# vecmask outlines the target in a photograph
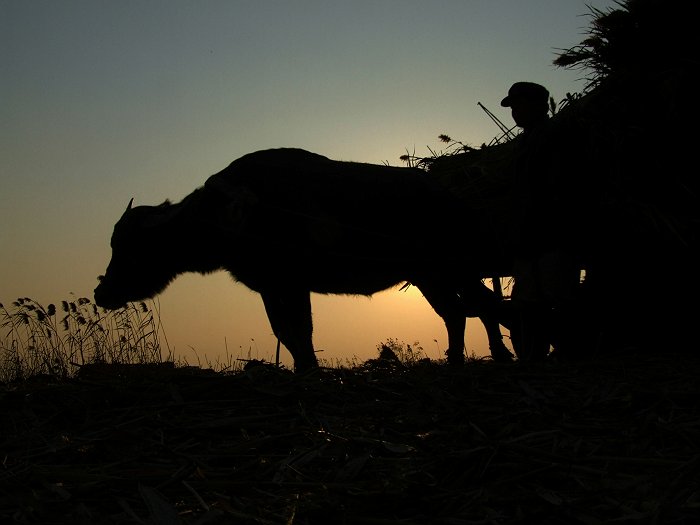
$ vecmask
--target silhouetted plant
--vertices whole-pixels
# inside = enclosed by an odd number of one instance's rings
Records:
[[[379,359],[397,361],[401,364],[407,366],[411,366],[428,358],[423,348],[417,340],[411,345],[393,338],[389,338],[384,342],[377,345],[377,349],[379,353]]]
[[[71,377],[83,365],[90,363],[146,363],[161,362],[162,358],[158,324],[152,310],[144,303],[132,303],[121,309],[113,311],[101,311],[87,298],[60,301],[60,313],[53,303],[45,307],[36,301],[27,297],[17,299],[8,308],[0,303],[0,325],[3,331],[0,340],[0,381],[15,381],[39,374],[45,374],[61,378]]]
[[[587,89],[595,87],[609,77],[623,76],[629,73],[635,74],[667,71],[676,67],[686,68],[698,62],[693,40],[696,30],[689,24],[694,24],[696,19],[690,11],[692,3],[681,0],[625,0],[616,2],[618,7],[602,10],[589,6],[591,21],[586,33],[586,38],[579,44],[563,51],[553,62],[555,66],[571,69],[588,70]]]
[[[442,134],[437,137],[441,142],[447,144],[444,150],[438,150],[427,146],[430,155],[425,157],[417,156],[414,149],[413,154],[407,150],[406,154],[400,156],[400,160],[405,163],[409,167],[414,167],[422,169],[428,169],[434,160],[444,156],[470,152],[475,150],[476,148],[462,142],[454,140],[446,134]]]

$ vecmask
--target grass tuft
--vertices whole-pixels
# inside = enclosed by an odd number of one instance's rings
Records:
[[[83,365],[96,363],[117,364],[141,364],[162,362],[163,358],[159,336],[158,323],[153,311],[144,303],[135,303],[114,311],[101,310],[87,298],[80,298],[70,301],[61,301],[61,309],[64,315],[57,314],[57,308],[53,303],[45,307],[35,300],[26,297],[17,299],[8,308],[0,303],[0,382],[15,382],[39,375],[47,375],[59,378],[72,378]]]

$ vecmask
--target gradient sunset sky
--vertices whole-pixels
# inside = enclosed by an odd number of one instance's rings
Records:
[[[399,157],[408,151],[428,156],[428,147],[440,150],[439,133],[475,146],[491,140],[499,130],[476,103],[480,102],[510,126],[510,113],[498,105],[513,81],[530,80],[546,85],[556,101],[584,88],[583,72],[558,69],[551,64],[559,51],[580,43],[590,22],[590,6],[604,11],[617,6],[614,1],[590,0],[379,0],[77,1],[0,0],[0,247],[0,302],[9,303],[19,297],[30,297],[44,304],[82,296],[89,298],[109,260],[111,229],[133,196],[135,205],[178,201],[239,156],[260,149],[297,146],[339,160],[402,165]],[[171,350],[191,362],[206,355],[211,361],[224,352],[273,358],[276,344],[259,296],[221,274],[180,276],[159,298],[161,317]],[[420,343],[430,358],[439,358],[446,347],[445,326],[414,287],[407,292],[388,291],[369,298],[312,296],[316,348],[325,350],[318,356],[329,361],[375,357],[377,344],[389,338]],[[481,356],[489,352],[478,320],[468,320],[467,351]],[[435,246],[436,259],[445,247]],[[292,363],[286,350],[282,362]]]

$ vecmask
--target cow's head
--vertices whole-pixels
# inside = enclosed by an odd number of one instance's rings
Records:
[[[128,302],[150,298],[161,292],[176,275],[171,266],[171,260],[165,249],[171,236],[169,232],[173,206],[166,202],[159,206],[140,206],[132,208],[133,198],[115,226],[111,240],[112,256],[104,276],[98,276],[99,283],[94,292],[95,303],[99,306],[110,309],[117,309],[124,306]]]

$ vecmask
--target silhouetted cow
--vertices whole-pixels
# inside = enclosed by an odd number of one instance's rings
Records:
[[[446,324],[449,340],[448,361],[453,364],[463,363],[465,316],[479,316],[494,299],[492,292],[482,284],[480,274],[460,249],[449,255],[444,248],[455,244],[453,236],[466,235],[470,218],[453,197],[422,170],[336,161],[299,149],[264,150],[243,156],[215,175],[179,203],[131,207],[131,203],[113,230],[111,261],[94,294],[97,305],[113,309],[132,301],[152,297],[163,291],[176,276],[185,272],[206,273],[225,269],[237,280],[261,295],[274,333],[292,354],[297,372],[317,366],[312,340],[310,293],[370,295],[406,281],[418,287]],[[497,346],[495,357],[511,357],[501,341],[497,323],[489,322],[492,348]]]

